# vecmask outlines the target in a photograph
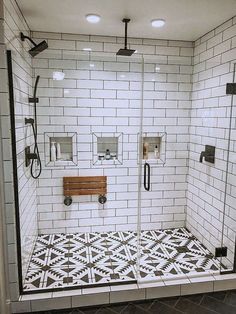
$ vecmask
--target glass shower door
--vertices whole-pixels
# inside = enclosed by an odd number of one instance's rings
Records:
[[[226,137],[227,143],[227,149],[225,153],[226,169],[224,178],[225,180],[225,191],[223,199],[224,203],[223,214],[223,219],[222,242],[221,246],[223,250],[221,260],[221,272],[230,272],[228,271],[236,272],[236,205],[235,193],[236,189],[236,175],[235,177],[236,169],[236,123],[235,125],[236,117],[236,98],[232,91],[228,90],[227,86],[227,97],[230,101],[228,102],[229,106],[227,111],[228,125]],[[236,70],[236,65],[234,62],[233,66],[232,79],[233,84],[235,84]]]
[[[215,255],[215,248],[220,246],[221,240],[222,214],[215,229],[214,222],[214,215],[218,206],[222,206],[223,202],[219,204],[218,200],[221,194],[217,193],[214,201],[210,194],[218,192],[211,186],[221,169],[221,152],[217,146],[217,159],[215,165],[204,160],[202,164],[199,157],[206,144],[216,145],[217,141],[213,137],[218,115],[218,109],[212,108],[212,101],[218,102],[213,97],[203,102],[204,94],[200,83],[194,85],[196,92],[192,94],[192,67],[190,58],[184,65],[180,65],[174,58],[167,58],[167,56],[156,56],[151,58],[144,57],[143,108],[140,142],[140,161],[139,165],[141,176],[139,188],[140,205],[139,212],[139,245],[138,274],[141,281],[157,280],[182,276],[194,276],[220,272],[220,262]],[[210,68],[217,65],[209,60],[206,65]],[[212,82],[206,80],[205,84],[211,86]],[[212,201],[213,206],[209,206]]]
[[[143,71],[143,111],[142,116],[141,131],[139,135],[139,167],[140,175],[139,196],[140,200],[139,213],[139,256],[137,264],[139,280],[143,281],[150,280],[157,280],[164,273],[160,270],[165,267],[165,251],[162,242],[164,235],[164,229],[176,226],[176,222],[173,221],[172,208],[172,201],[167,194],[173,186],[170,179],[173,174],[173,166],[166,167],[167,150],[166,152],[167,130],[170,134],[170,118],[166,117],[166,107],[174,106],[174,102],[167,100],[167,94],[166,89],[168,88],[167,79],[168,67],[165,60],[161,57],[156,56],[152,58],[145,57]],[[167,175],[164,180],[165,173]]]

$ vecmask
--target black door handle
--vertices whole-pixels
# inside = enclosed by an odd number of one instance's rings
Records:
[[[150,165],[146,162],[145,161],[144,168],[144,189],[147,191],[151,190],[150,189]]]

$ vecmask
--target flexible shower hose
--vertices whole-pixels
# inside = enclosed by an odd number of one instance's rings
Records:
[[[41,176],[42,169],[42,165],[39,152],[37,140],[37,114],[36,105],[37,101],[36,98],[37,88],[40,76],[37,76],[36,79],[34,90],[33,98],[34,100],[34,124],[33,122],[32,127],[34,138],[34,152],[37,156],[37,159],[33,159],[31,163],[31,167],[30,172],[31,170],[31,176],[35,179],[39,178],[40,174]],[[35,175],[33,170],[35,161],[37,163],[38,169],[38,173]]]

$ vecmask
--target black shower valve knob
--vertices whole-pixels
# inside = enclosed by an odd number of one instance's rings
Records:
[[[104,195],[99,195],[98,200],[99,203],[101,204],[105,204],[107,200],[106,196]]]
[[[64,200],[64,205],[69,206],[72,204],[72,197],[70,196],[66,196]]]

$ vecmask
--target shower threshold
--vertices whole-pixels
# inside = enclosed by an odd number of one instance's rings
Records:
[[[65,234],[46,234],[38,236],[35,245],[24,282],[24,292],[27,293],[47,291],[52,291],[85,287],[123,284],[134,283],[138,280],[145,281],[155,281],[181,277],[187,274],[188,276],[205,275],[220,272],[221,266],[220,262],[185,228],[172,229],[141,231],[140,242],[140,257],[138,266],[137,264],[137,233],[132,231],[100,232]]]

